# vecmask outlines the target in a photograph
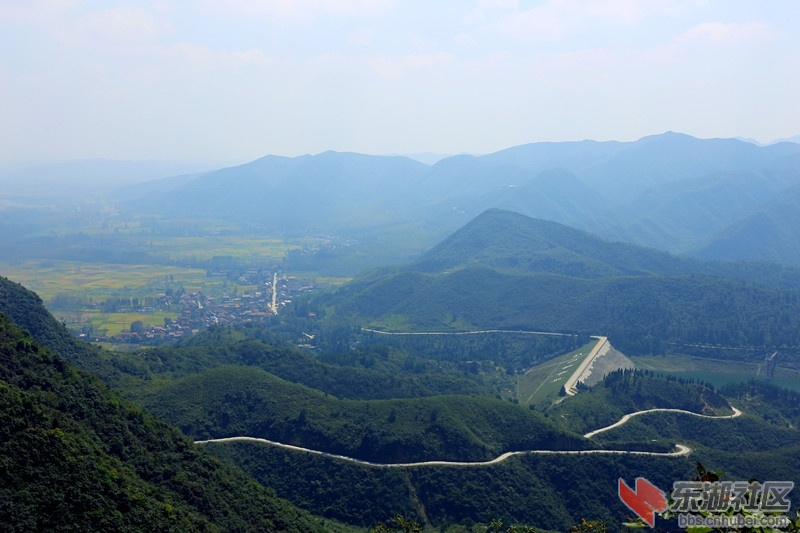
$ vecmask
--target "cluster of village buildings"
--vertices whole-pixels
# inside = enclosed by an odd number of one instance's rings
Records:
[[[260,290],[251,291],[242,293],[234,292],[215,297],[198,292],[185,292],[160,298],[156,306],[128,310],[143,313],[180,308],[180,314],[176,319],[166,318],[163,325],[146,325],[138,321],[131,324],[130,328],[112,336],[95,335],[90,340],[102,342],[157,345],[191,335],[209,327],[217,325],[236,325],[264,321],[277,314],[291,302],[294,296],[313,290],[314,286],[308,282],[285,276],[280,278],[276,277],[260,285]]]

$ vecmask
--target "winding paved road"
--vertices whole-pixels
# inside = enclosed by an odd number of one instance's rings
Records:
[[[733,413],[732,415],[721,415],[717,416],[711,415],[705,415],[684,410],[679,409],[661,408],[652,409],[639,411],[625,415],[617,422],[608,426],[595,430],[585,434],[584,437],[588,439],[596,435],[623,425],[632,418],[640,415],[655,412],[673,412],[687,414],[699,417],[708,418],[715,418],[719,419],[736,418],[743,413],[735,407],[731,406]]]
[[[690,447],[680,444],[676,444],[676,450],[672,452],[656,452],[613,450],[530,450],[508,452],[488,461],[467,462],[445,461],[431,461],[404,463],[375,463],[345,456],[306,448],[255,437],[241,436],[197,441],[194,444],[238,442],[255,442],[283,448],[317,455],[367,466],[383,468],[405,468],[431,466],[460,466],[467,467],[491,465],[499,463],[513,456],[530,454],[551,455],[559,454],[570,455],[599,454],[623,454],[668,457],[685,456],[692,452]],[[623,416],[618,422],[588,433],[583,436],[588,439],[598,434],[623,425],[633,417],[653,412],[674,412],[707,418],[717,418],[724,419],[738,417],[743,413],[739,410],[732,406],[734,413],[730,415],[713,416],[700,414],[678,409],[652,409],[634,412]]]

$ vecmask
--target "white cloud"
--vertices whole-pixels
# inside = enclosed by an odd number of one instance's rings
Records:
[[[154,38],[171,30],[172,26],[167,20],[152,10],[148,10],[138,5],[120,5],[113,8],[91,11],[81,18],[79,25],[81,31],[107,42],[112,41],[128,41]]]
[[[208,70],[229,69],[236,70],[248,67],[265,67],[275,64],[260,50],[255,49],[230,52],[216,51],[204,46],[188,43],[179,43],[170,46],[168,52],[178,63],[188,65],[199,70]]]
[[[354,46],[359,46],[363,47],[372,44],[375,36],[375,29],[362,27],[357,30],[350,33],[345,38],[347,43]]]
[[[552,1],[525,11],[515,10],[488,24],[485,28],[497,31],[509,38],[519,41],[527,41],[552,40],[563,36],[574,21],[563,9],[563,2]]]
[[[586,19],[609,22],[619,24],[634,24],[642,21],[649,17],[663,15],[676,16],[686,12],[691,9],[704,4],[705,0],[601,0],[591,2],[579,1],[573,3],[573,8],[582,12]]]
[[[383,78],[394,79],[398,78],[412,71],[439,68],[443,68],[454,60],[451,54],[443,52],[410,54],[398,58],[386,57],[381,57],[373,58],[370,62],[374,70]]]
[[[495,18],[488,21],[487,10],[480,10],[481,17],[467,17],[474,20],[481,19],[484,30],[494,30],[511,39],[518,41],[553,41],[581,34],[596,28],[631,26],[641,23],[648,19],[659,16],[676,16],[702,3],[698,0],[652,0],[648,1],[632,0],[548,0],[530,9],[516,9],[497,12]]]
[[[687,31],[676,38],[676,42],[682,43],[697,42],[707,42],[720,44],[727,43],[738,42],[769,38],[775,36],[768,25],[760,22],[753,22],[742,24],[734,23],[712,22],[705,22],[697,25]]]
[[[295,22],[307,22],[322,16],[329,15],[357,16],[368,15],[388,10],[393,4],[395,0],[239,0],[207,0],[204,4],[207,9],[232,15],[239,15],[244,14],[249,16],[274,17]]]
[[[464,17],[464,22],[472,24],[484,22],[494,11],[508,9],[516,9],[518,6],[518,0],[479,0],[474,9]]]
[[[761,40],[768,40],[776,37],[778,33],[765,23],[759,22],[739,23],[705,22],[696,25],[673,38],[668,42],[651,49],[645,50],[640,54],[645,60],[660,64],[678,63],[687,61],[698,46],[709,45],[724,45]]]
[[[11,22],[24,22],[29,23],[73,10],[79,7],[83,3],[79,0],[42,0],[20,1],[11,0],[0,2],[0,22],[6,23]]]
[[[472,47],[477,45],[478,43],[477,39],[473,36],[467,33],[461,33],[453,37],[453,42],[458,45],[466,47]]]

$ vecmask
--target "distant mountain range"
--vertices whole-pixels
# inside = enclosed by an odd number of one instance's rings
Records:
[[[292,158],[268,156],[237,167],[126,188],[119,203],[128,210],[170,217],[205,217],[234,221],[246,227],[301,233],[314,231],[344,235],[358,240],[364,246],[393,239],[402,248],[410,233],[419,234],[414,249],[433,244],[488,208],[500,208],[585,229],[603,237],[708,259],[769,261],[800,266],[800,220],[795,214],[800,206],[800,145],[789,142],[761,146],[735,139],[702,139],[670,132],[630,142],[599,142],[591,141],[527,144],[480,157],[464,155],[447,157],[430,166],[406,157],[329,152]]]

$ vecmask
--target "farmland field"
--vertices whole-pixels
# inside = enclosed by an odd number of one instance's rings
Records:
[[[156,307],[155,302],[172,292],[200,293],[217,298],[225,294],[241,294],[258,291],[258,275],[246,280],[225,274],[232,263],[236,272],[253,268],[270,271],[279,269],[289,251],[319,245],[324,239],[308,237],[285,239],[267,236],[206,234],[201,236],[172,236],[150,233],[136,223],[126,223],[124,227],[110,226],[100,232],[88,230],[82,234],[91,242],[96,260],[82,260],[71,257],[72,247],[35,245],[35,253],[23,260],[13,260],[10,254],[0,261],[0,274],[36,292],[55,316],[77,332],[90,330],[103,336],[113,336],[130,327],[132,322],[141,321],[144,326],[162,326],[166,319],[176,319],[180,313],[180,306]],[[319,278],[316,272],[286,273],[321,285],[339,285],[350,278]],[[103,250],[117,247],[132,253],[135,260],[117,262],[104,256]],[[133,302],[110,308],[103,304],[110,301]]]
[[[39,294],[56,318],[65,322],[71,328],[77,330],[89,325],[96,331],[115,336],[136,321],[140,321],[146,326],[164,324],[165,318],[175,319],[178,315],[177,309],[173,312],[161,310],[148,312],[103,312],[100,305],[104,301],[117,298],[142,300],[161,297],[169,286],[183,287],[186,292],[200,291],[213,294],[227,289],[231,283],[223,278],[207,278],[204,270],[161,265],[138,265],[95,263],[55,260],[36,260],[13,264],[0,264],[0,274],[23,285]],[[84,303],[78,307],[63,308],[58,306],[58,301],[71,298]],[[238,290],[243,292],[252,288],[239,286]]]
[[[210,282],[206,278],[206,270],[162,265],[139,265],[100,263],[92,263],[58,260],[32,260],[18,263],[0,263],[0,274],[36,292],[46,302],[52,301],[58,295],[80,296],[97,301],[102,301],[111,296],[141,297],[154,296],[157,292],[165,290],[168,276],[172,276],[171,283],[184,285],[186,290],[205,290]]]
[[[635,356],[631,357],[637,368],[651,370],[658,373],[662,373],[684,378],[710,382],[714,386],[719,387],[729,383],[747,381],[751,379],[765,379],[763,362],[746,362],[712,359],[673,354],[666,356]],[[771,381],[776,385],[794,390],[800,391],[800,371],[783,367],[779,364]]]
[[[242,259],[266,261],[279,261],[283,259],[289,250],[313,244],[319,240],[312,239],[302,239],[289,242],[277,238],[248,236],[214,235],[198,236],[185,236],[139,235],[134,246],[140,249],[148,251],[153,256],[176,260],[191,258],[206,260],[216,256],[228,256]]]

